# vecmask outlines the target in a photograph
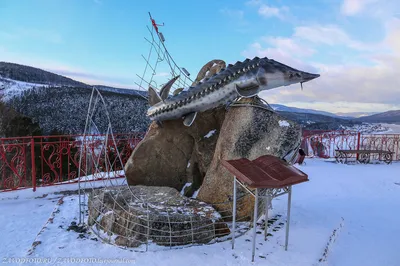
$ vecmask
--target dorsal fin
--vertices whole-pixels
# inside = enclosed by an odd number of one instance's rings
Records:
[[[161,88],[160,93],[161,94],[159,94],[162,100],[164,100],[168,97],[169,93],[170,90],[173,84],[179,77],[179,75],[175,77],[170,80]]]
[[[162,100],[160,96],[157,92],[153,87],[149,86],[148,93],[149,91],[149,99],[148,101],[150,106],[152,106],[156,104],[161,101],[162,101]]]

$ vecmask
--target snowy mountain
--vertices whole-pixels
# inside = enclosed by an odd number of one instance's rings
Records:
[[[5,103],[10,106],[22,115],[32,118],[34,122],[38,122],[42,130],[45,135],[55,131],[65,134],[83,134],[88,106],[93,86],[64,77],[50,72],[35,68],[11,63],[0,62],[0,95]],[[142,132],[146,130],[150,122],[145,114],[148,107],[147,100],[145,99],[146,93],[141,91],[108,87],[106,86],[96,86],[103,96],[110,114],[114,132],[119,132],[123,133],[128,132],[138,131]],[[102,113],[100,103],[95,117],[96,123],[99,127],[99,133],[105,133],[108,123],[103,111]]]
[[[393,123],[400,123],[400,110],[391,110],[393,111],[389,111],[372,115],[368,116],[361,117],[356,120],[358,120],[364,122],[374,122]]]
[[[348,117],[357,118],[367,116],[373,115],[379,113],[377,112],[339,112],[334,114],[336,114],[336,115],[344,117]]]
[[[281,115],[287,119],[295,121],[303,126],[304,129],[311,130],[341,130],[345,128],[351,128],[358,124],[361,124],[361,122],[349,119],[345,119],[338,117],[329,116],[325,115],[312,113],[292,112],[276,111]]]
[[[89,85],[74,80],[57,74],[40,69],[28,66],[12,63],[4,62],[0,62],[0,75],[2,78],[37,84],[59,86],[84,87],[88,87]]]

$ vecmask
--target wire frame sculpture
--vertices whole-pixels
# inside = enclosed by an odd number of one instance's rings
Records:
[[[124,175],[124,166],[118,145],[118,139],[113,133],[112,127],[104,99],[97,89],[93,87],[86,120],[85,133],[81,141],[79,171],[82,176],[79,181],[79,223],[88,228],[101,239],[107,243],[141,252],[149,250],[158,250],[187,247],[195,245],[210,244],[238,237],[250,229],[250,219],[238,211],[236,215],[235,235],[231,235],[232,227],[232,214],[233,202],[231,197],[227,201],[212,205],[190,198],[186,198],[173,188],[159,187],[129,186],[125,178],[117,178]],[[251,193],[241,189],[238,193],[237,210],[243,209],[252,197]],[[97,120],[108,121],[108,127],[101,132],[96,123]],[[98,136],[92,137],[96,133],[104,133],[103,137]]]
[[[80,176],[84,176],[79,180],[79,224],[85,226],[105,242],[111,244],[141,252],[151,250],[159,250],[186,247],[196,245],[210,244],[231,239],[242,235],[250,229],[252,216],[240,211],[236,212],[235,235],[232,234],[232,219],[233,197],[229,198],[224,202],[211,205],[192,198],[185,197],[174,188],[160,187],[128,186],[126,179],[124,171],[124,165],[120,152],[117,136],[113,131],[106,103],[99,90],[93,88],[89,104],[85,128],[85,133],[81,141],[79,168]],[[165,47],[165,37],[159,30],[158,25],[151,16],[152,28],[148,27],[151,39],[145,38],[151,47],[148,56],[142,56],[145,61],[145,67],[142,75],[137,75],[139,81],[135,83],[142,90],[149,86],[160,88],[162,84],[161,76],[157,69],[166,64],[169,72],[165,77],[181,76],[174,85],[174,89],[191,86],[192,82],[189,72],[184,68],[179,67]],[[254,199],[250,192],[242,189],[237,195],[236,210],[242,210]],[[104,137],[92,137],[100,132]]]

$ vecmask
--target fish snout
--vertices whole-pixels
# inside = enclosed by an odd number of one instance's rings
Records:
[[[302,82],[306,82],[314,79],[320,77],[320,75],[319,74],[315,74],[304,72],[302,74]]]

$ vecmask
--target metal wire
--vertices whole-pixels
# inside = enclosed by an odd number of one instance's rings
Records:
[[[148,88],[144,88],[144,84],[147,86],[153,86],[156,90],[160,88],[157,83],[154,79],[157,74],[157,69],[160,63],[166,63],[166,67],[170,69],[169,71],[170,75],[169,79],[174,77],[179,76],[181,77],[176,81],[172,87],[173,89],[182,88],[186,88],[190,86],[193,82],[190,78],[177,64],[168,51],[163,41],[161,40],[160,35],[155,33],[154,27],[147,26],[147,28],[150,38],[144,38],[145,40],[150,46],[149,52],[147,56],[141,55],[145,63],[144,72],[140,75],[136,74],[140,81],[134,83],[141,89],[146,92]],[[145,98],[147,97],[140,95]],[[149,74],[149,69],[151,70]],[[164,84],[160,84],[161,86]]]

